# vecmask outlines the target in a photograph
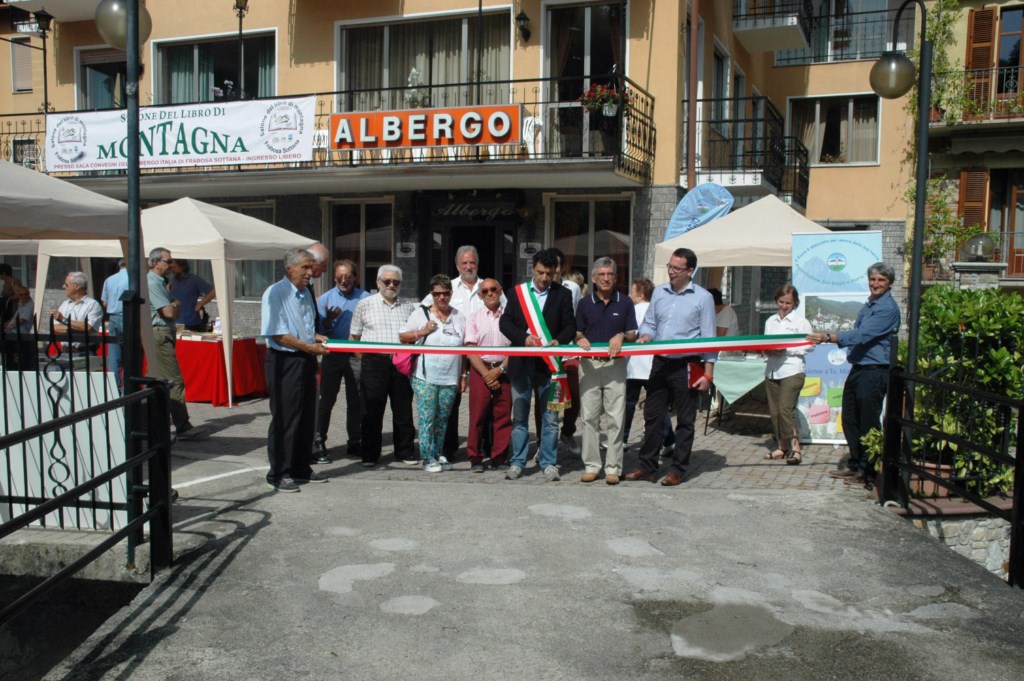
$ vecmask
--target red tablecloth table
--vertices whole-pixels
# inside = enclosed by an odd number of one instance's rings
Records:
[[[223,341],[191,340],[179,338],[176,344],[176,352],[185,385],[186,402],[208,402],[216,406],[228,406],[227,374],[223,352]],[[264,366],[266,348],[265,344],[257,344],[254,338],[240,338],[234,340],[233,353],[233,395],[235,399],[248,396],[264,396],[268,394]]]

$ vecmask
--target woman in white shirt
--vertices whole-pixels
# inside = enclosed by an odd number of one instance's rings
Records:
[[[774,460],[785,459],[787,464],[798,465],[802,459],[796,417],[796,404],[805,379],[804,355],[813,350],[811,346],[801,348],[763,351],[766,358],[766,389],[769,411],[774,435],[777,442],[777,448],[765,455],[765,459]],[[793,312],[799,305],[798,291],[790,284],[785,284],[776,289],[774,297],[778,312],[767,320],[765,326],[765,335],[799,334],[804,335],[811,333],[811,324],[803,317],[799,317]]]
[[[457,392],[463,392],[468,384],[468,363],[463,355],[454,353],[437,355],[419,355],[411,380],[416,406],[419,431],[419,443],[423,470],[430,473],[452,470],[452,465],[441,452],[447,423]],[[399,336],[402,343],[419,343],[423,345],[453,347],[462,346],[466,328],[466,317],[451,305],[452,285],[450,277],[439,273],[431,279],[430,290],[434,303],[428,308],[419,305],[408,320],[405,329]]]

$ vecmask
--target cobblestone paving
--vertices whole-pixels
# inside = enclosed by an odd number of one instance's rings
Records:
[[[758,489],[791,490],[851,489],[826,474],[834,470],[846,449],[845,445],[820,444],[803,446],[803,463],[798,466],[786,465],[784,461],[768,461],[763,458],[771,446],[770,427],[765,404],[753,396],[747,396],[728,409],[720,424],[713,414],[704,434],[705,412],[699,413],[690,474],[683,487],[719,489]],[[248,400],[233,408],[215,408],[205,404],[189,404],[193,422],[210,427],[210,438],[200,442],[182,443],[175,447],[175,457],[193,460],[234,460],[255,469],[266,464],[266,434],[269,421],[269,408],[267,399]],[[465,452],[465,440],[468,400],[463,400],[460,427],[462,447],[455,458],[452,473],[424,474],[418,467],[405,465],[394,460],[391,446],[390,413],[385,415],[384,450],[379,465],[372,469],[363,468],[356,457],[348,457],[333,437],[328,444],[334,463],[318,466],[317,470],[328,475],[389,480],[428,479],[447,482],[504,483],[503,473],[491,470],[483,474],[471,474]],[[581,460],[561,447],[558,460],[564,483],[578,482],[583,469]],[[637,451],[642,432],[642,402],[637,411],[626,453],[625,472],[633,469],[637,462]],[[345,428],[344,396],[334,410],[330,434],[344,439]],[[532,461],[520,483],[542,484],[542,478]],[[581,440],[581,429],[576,434],[577,445]]]

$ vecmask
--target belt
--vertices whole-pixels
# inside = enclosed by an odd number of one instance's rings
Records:
[[[890,365],[872,364],[858,364],[854,365],[851,371],[856,370],[888,370]]]
[[[615,361],[618,357],[614,358],[608,357],[588,357],[584,358],[596,363],[609,363]]]

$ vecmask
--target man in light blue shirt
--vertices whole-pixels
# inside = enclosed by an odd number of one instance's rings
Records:
[[[123,390],[123,384],[121,373],[122,340],[124,327],[123,306],[121,295],[128,289],[129,281],[125,258],[118,261],[119,271],[106,279],[102,287],[101,300],[108,316],[108,332],[109,336],[117,337],[116,341],[107,342],[107,370],[114,373],[119,389]]]
[[[317,463],[331,463],[326,444],[331,416],[343,379],[345,383],[347,415],[346,419],[348,456],[361,456],[360,434],[362,415],[362,400],[359,389],[359,364],[353,353],[336,352],[325,355],[321,362],[320,389],[317,411],[316,441],[313,449],[318,455]],[[317,302],[322,331],[328,339],[349,340],[352,317],[359,301],[369,296],[368,292],[356,286],[356,264],[350,260],[339,260],[334,263],[334,279],[337,285],[321,295]]]
[[[647,399],[644,410],[645,432],[639,453],[640,467],[625,476],[627,480],[656,482],[658,475],[658,456],[664,436],[664,420],[670,409],[676,414],[676,439],[669,473],[660,481],[663,486],[677,486],[685,480],[694,438],[698,393],[709,390],[712,380],[717,353],[707,353],[703,355],[659,355],[654,357],[651,374],[647,386]],[[709,292],[691,281],[697,265],[697,257],[691,249],[681,248],[673,252],[667,265],[669,283],[656,287],[646,314],[639,330],[638,343],[716,337],[714,300]],[[696,381],[690,381],[691,366],[703,364],[704,375]]]
[[[271,419],[268,434],[268,455],[270,466],[266,477],[269,487],[280,492],[298,492],[300,483],[326,482],[326,477],[312,471],[315,419],[317,357],[328,354],[324,336],[316,334],[314,302],[308,288],[313,269],[314,256],[306,249],[291,249],[285,256],[285,277],[268,288],[262,297],[261,312],[261,334],[267,341],[266,373]]]

